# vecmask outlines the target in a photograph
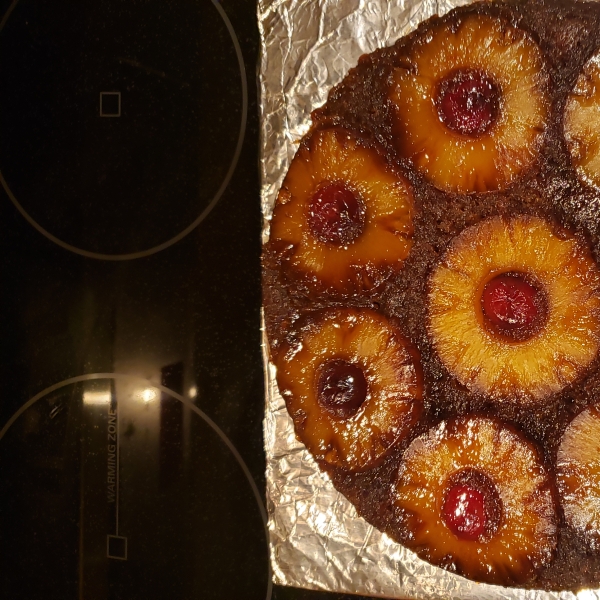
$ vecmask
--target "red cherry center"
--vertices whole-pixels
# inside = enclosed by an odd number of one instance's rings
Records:
[[[368,390],[367,382],[362,368],[342,359],[326,362],[321,369],[318,378],[318,401],[324,408],[335,416],[341,418],[347,418],[356,413],[366,398]]]
[[[495,122],[499,114],[500,100],[500,89],[485,73],[475,70],[460,70],[454,72],[439,83],[436,98],[436,104],[439,116],[443,123],[451,130],[462,135],[475,136],[480,135],[488,131]]]
[[[309,207],[308,225],[312,235],[320,241],[340,246],[346,245],[354,241],[362,232],[364,223],[364,207],[360,198],[351,190],[342,183],[327,183],[319,188],[312,197]]]
[[[450,530],[460,539],[473,541],[479,539],[486,531],[486,515],[485,496],[481,491],[466,484],[457,484],[450,488],[446,495],[442,509],[443,518]]]
[[[494,329],[502,333],[519,337],[531,331],[535,323],[539,320],[542,303],[541,295],[537,288],[525,279],[522,274],[505,273],[497,276],[488,282],[484,288],[481,299],[484,316],[488,323]]]

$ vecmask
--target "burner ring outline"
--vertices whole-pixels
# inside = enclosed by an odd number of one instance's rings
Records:
[[[248,114],[248,85],[244,60],[240,44],[234,29],[226,13],[220,4],[219,0],[210,0],[221,17],[227,29],[232,41],[238,62],[242,95],[242,101],[240,127],[236,146],[227,172],[219,188],[209,203],[197,218],[181,232],[170,239],[162,243],[145,250],[121,254],[108,254],[86,250],[66,242],[51,233],[34,220],[24,208],[13,193],[0,170],[0,184],[17,210],[28,223],[42,235],[62,248],[87,258],[109,261],[123,261],[132,260],[149,256],[159,252],[175,244],[192,232],[208,215],[218,202],[229,184],[237,165],[244,141]],[[14,0],[0,21],[0,34],[12,12],[20,0]]]
[[[10,428],[25,411],[45,396],[66,386],[88,381],[107,380],[135,382],[150,386],[174,398],[199,416],[217,435],[226,446],[237,462],[250,486],[253,495],[257,503],[264,529],[267,546],[269,545],[268,519],[266,509],[259,490],[248,467],[239,452],[216,422],[190,400],[184,396],[162,385],[153,383],[138,376],[120,373],[91,373],[72,377],[52,385],[39,392],[23,404],[9,419],[0,430],[0,443]],[[267,589],[265,600],[271,600],[273,588],[272,571],[270,558],[267,557],[268,578]]]

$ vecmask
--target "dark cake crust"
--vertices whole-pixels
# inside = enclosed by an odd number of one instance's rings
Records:
[[[597,356],[579,379],[538,404],[493,403],[484,395],[468,391],[442,363],[427,333],[427,279],[452,239],[466,228],[494,216],[530,215],[543,218],[557,229],[565,228],[590,251],[597,264],[600,256],[600,191],[582,182],[573,168],[563,133],[563,111],[566,99],[586,61],[600,50],[600,3],[569,0],[527,0],[473,4],[423,22],[414,32],[390,46],[361,57],[357,66],[330,93],[326,104],[312,113],[313,130],[335,127],[349,128],[368,147],[383,149],[389,162],[412,183],[415,205],[413,247],[401,271],[375,290],[351,296],[343,301],[313,292],[288,276],[283,259],[284,250],[269,242],[263,249],[263,297],[266,328],[272,358],[288,340],[293,324],[309,310],[338,306],[373,309],[400,324],[403,334],[420,352],[424,376],[424,413],[407,440],[393,448],[382,464],[366,472],[353,473],[341,468],[326,467],[336,488],[347,497],[365,519],[398,541],[401,537],[391,495],[402,453],[410,441],[441,421],[476,413],[506,421],[538,445],[547,469],[552,472],[561,435],[574,416],[600,396],[600,360]],[[451,24],[469,14],[484,14],[498,17],[525,31],[538,43],[546,63],[551,101],[548,124],[536,160],[504,191],[464,194],[439,191],[397,154],[392,141],[392,107],[388,96],[393,70],[400,65],[413,42],[443,21]],[[600,553],[586,550],[579,536],[565,524],[559,510],[558,545],[553,562],[540,570],[536,579],[526,585],[530,588],[552,590],[600,587]]]

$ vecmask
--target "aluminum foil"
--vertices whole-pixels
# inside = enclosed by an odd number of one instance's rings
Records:
[[[600,590],[585,590],[577,594],[517,590],[472,582],[430,565],[365,522],[343,495],[336,491],[326,474],[322,473],[304,446],[296,439],[292,423],[276,385],[274,367],[269,363],[266,340],[263,334],[267,395],[264,433],[267,462],[267,509],[273,579],[276,584],[385,598],[445,600],[462,599],[600,600]],[[268,224],[277,193],[299,141],[309,128],[311,111],[324,103],[330,88],[342,80],[361,55],[390,44],[416,27],[418,23],[436,13],[440,15],[465,2],[459,0],[258,0],[258,23],[261,37],[260,86],[262,205],[264,218],[263,241],[268,237]]]

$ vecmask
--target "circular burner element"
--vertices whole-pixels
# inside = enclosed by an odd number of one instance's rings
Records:
[[[196,227],[213,208],[229,182],[241,150],[246,121],[247,95],[243,59],[235,33],[219,2],[179,3],[80,3],[58,11],[51,1],[16,0],[0,23],[0,80],[10,83],[0,98],[0,182],[19,211],[38,231],[61,246],[82,255],[109,260],[122,260],[148,255],[172,245]]]
[[[15,600],[38,598],[175,598],[210,597],[270,599],[272,590],[266,543],[266,515],[259,491],[240,454],[218,426],[192,402],[163,386],[151,386],[144,379],[108,373],[77,376],[48,388],[24,404],[0,431],[0,531],[2,536],[0,582],[7,596]]]

